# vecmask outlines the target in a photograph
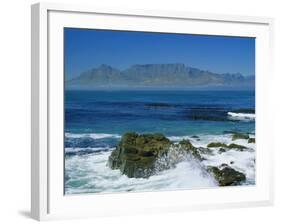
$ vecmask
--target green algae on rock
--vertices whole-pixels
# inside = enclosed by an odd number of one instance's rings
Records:
[[[240,151],[242,151],[248,147],[243,146],[238,144],[232,143],[228,145],[224,143],[216,142],[212,142],[207,145],[208,148],[220,148],[219,151],[220,153],[228,151],[226,150],[229,149],[236,149]]]
[[[202,160],[202,158],[197,148],[193,146],[189,140],[184,139],[180,141],[179,144],[181,148],[182,149],[189,153],[196,158],[200,160]]]
[[[162,134],[138,134],[134,132],[130,132],[123,135],[118,145],[115,150],[113,150],[108,160],[108,166],[112,169],[119,169],[121,173],[126,175],[131,178],[147,178],[155,173],[155,172],[170,168],[174,166],[179,162],[184,160],[184,159],[188,154],[199,160],[203,160],[198,149],[192,145],[190,141],[185,139],[181,141],[177,144],[174,144],[167,138]],[[161,163],[156,162],[161,159],[162,159]]]
[[[228,144],[228,148],[231,149],[239,149],[237,150],[242,151],[248,147],[246,147],[238,144],[232,143],[229,145]]]
[[[232,139],[233,141],[239,139],[249,139],[249,135],[248,134],[238,133],[234,133],[232,137]]]
[[[160,134],[147,134],[139,135],[134,132],[130,132],[123,135],[120,142],[116,148],[109,157],[108,162],[109,167],[113,169],[120,169],[121,172],[129,177],[133,177],[137,178],[144,177],[148,177],[154,173],[155,167],[155,161],[159,158],[167,153],[169,148],[172,143],[164,135]]]
[[[240,185],[241,182],[246,180],[246,175],[230,167],[226,164],[222,164],[224,165],[219,167],[211,166],[207,168],[209,169],[207,169],[213,176],[217,181],[220,187],[221,186],[231,186]]]
[[[229,146],[227,144],[218,142],[212,142],[208,144],[207,147],[210,148],[214,148],[219,147],[226,148]]]
[[[198,161],[206,159],[202,156],[209,154],[213,154],[213,150],[208,148],[216,147],[220,148],[219,153],[222,153],[232,149],[242,151],[248,147],[232,143],[233,144],[228,145],[224,143],[216,142],[209,143],[206,148],[198,148],[193,145],[190,140],[184,139],[177,143],[173,143],[162,134],[138,134],[134,132],[129,132],[124,134],[116,148],[112,152],[108,159],[108,166],[112,169],[119,169],[123,175],[124,174],[130,178],[147,178],[155,174],[160,171],[172,168],[173,167],[180,162],[185,160],[188,156]],[[237,171],[225,164],[223,164],[218,167],[207,167],[207,171],[212,174],[219,184],[221,186],[237,185],[246,178],[244,174]]]

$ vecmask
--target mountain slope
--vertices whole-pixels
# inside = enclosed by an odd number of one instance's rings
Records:
[[[92,69],[82,73],[78,77],[66,82],[66,88],[84,88],[88,89],[117,87],[118,88],[128,88],[139,87],[143,88],[178,87],[186,88],[195,87],[208,87],[243,88],[254,87],[254,76],[249,77],[245,77],[241,74],[238,73],[234,74],[227,73],[223,74],[219,74],[186,66],[183,64],[176,63],[178,64],[154,64],[134,65],[127,69],[121,71],[110,66],[103,64],[97,68]]]

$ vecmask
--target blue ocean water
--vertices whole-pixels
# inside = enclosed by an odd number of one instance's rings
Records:
[[[93,91],[65,90],[65,153],[66,157],[65,170],[65,189],[67,194],[76,193],[117,192],[137,190],[159,190],[169,188],[198,188],[214,186],[213,180],[204,176],[201,168],[193,168],[199,166],[190,161],[179,165],[176,169],[145,180],[138,179],[130,180],[119,172],[106,167],[108,157],[124,133],[130,131],[141,133],[162,133],[173,141],[179,140],[188,136],[194,145],[205,147],[211,141],[220,141],[228,144],[232,142],[230,132],[237,132],[250,133],[254,138],[255,130],[255,119],[233,119],[227,112],[233,112],[243,115],[243,111],[254,113],[255,105],[255,91],[204,91],[146,90],[142,91],[120,90],[109,91],[105,90]],[[252,148],[252,152],[236,152],[232,151],[222,154],[217,153],[205,161],[205,165],[218,165],[235,161],[233,167],[247,174],[247,181],[251,184],[255,183],[255,160],[254,145],[246,142],[238,142]],[[193,135],[200,136],[200,141],[192,140]]]
[[[246,132],[254,133],[255,127],[255,121],[244,122],[228,119],[227,112],[242,109],[255,109],[255,91],[155,91],[73,91],[65,91],[65,132],[70,133],[97,133],[116,134],[121,135],[126,132],[131,131],[135,131],[139,133],[162,133],[167,136],[177,136],[207,134],[222,134],[229,131]],[[68,141],[65,145],[68,146]]]

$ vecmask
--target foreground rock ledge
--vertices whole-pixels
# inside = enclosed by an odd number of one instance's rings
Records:
[[[108,165],[113,169],[120,169],[121,172],[129,177],[133,177],[137,178],[142,177],[149,177],[154,173],[155,169],[155,161],[159,158],[167,154],[168,150],[171,145],[171,141],[161,134],[147,134],[139,135],[134,132],[129,132],[122,136],[121,140],[116,148],[111,154],[108,161]]]
[[[124,174],[130,178],[147,178],[159,171],[171,168],[179,162],[183,161],[187,156],[191,156],[194,160],[201,161],[205,159],[201,155],[211,153],[209,148],[197,148],[191,144],[189,140],[184,139],[177,144],[172,142],[162,134],[138,134],[134,132],[130,132],[123,135],[115,150],[113,150],[108,160],[108,166],[112,169],[119,169],[123,175]],[[238,185],[241,181],[245,181],[246,178],[244,174],[233,169],[225,164],[223,167],[206,167],[206,171],[210,173],[218,183],[221,186]],[[162,163],[157,163],[158,161],[162,161]]]
[[[192,145],[189,140],[183,140],[178,143],[180,144],[174,144],[167,138],[162,134],[144,134],[140,135],[134,132],[130,132],[123,135],[119,143],[116,148],[109,157],[108,162],[109,167],[113,169],[120,169],[121,173],[126,175],[131,178],[131,177],[138,178],[146,178],[152,175],[157,171],[168,169],[175,165],[178,162],[182,161],[185,155],[192,155],[195,159],[202,160],[202,158],[197,148]],[[161,158],[165,158],[166,162],[156,164],[156,161]],[[166,155],[170,152],[169,156]]]
[[[212,166],[208,167],[208,170],[214,177],[218,182],[220,186],[232,186],[240,184],[240,182],[244,181],[246,180],[246,176],[244,174],[229,167],[228,165],[222,164],[221,167],[214,167]]]

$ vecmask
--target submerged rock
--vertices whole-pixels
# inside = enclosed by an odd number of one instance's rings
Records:
[[[166,108],[175,107],[176,105],[171,104],[167,103],[163,103],[159,102],[160,103],[155,102],[157,103],[146,103],[145,106],[151,108],[155,109]]]
[[[222,164],[221,166],[217,167],[211,166],[207,169],[214,177],[218,182],[219,184],[219,186],[230,186],[239,185],[241,182],[246,180],[246,175],[230,167],[226,164]]]
[[[238,133],[234,133],[232,137],[232,139],[233,141],[239,139],[249,139],[249,135],[248,134]]]

